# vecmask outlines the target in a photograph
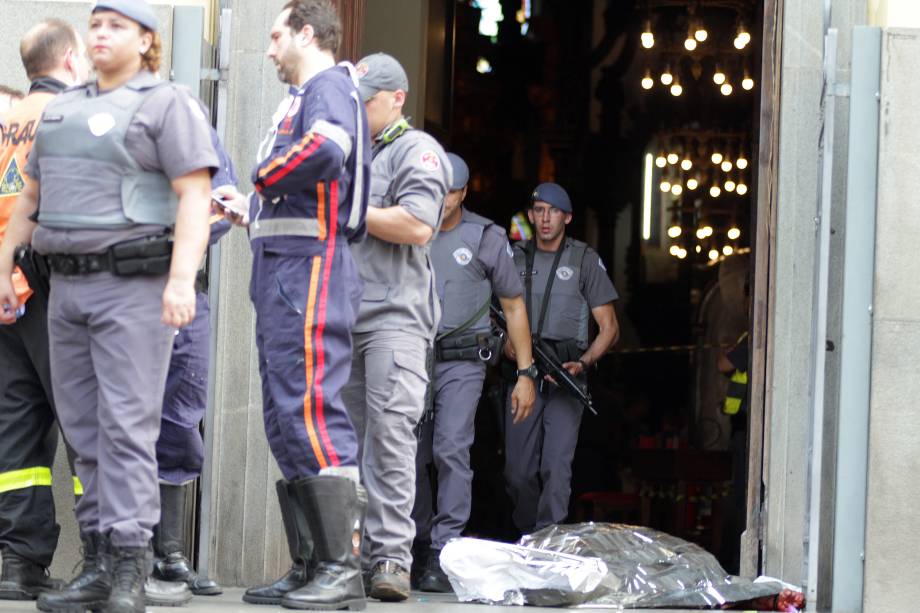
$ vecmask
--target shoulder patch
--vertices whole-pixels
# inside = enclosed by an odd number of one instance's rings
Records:
[[[422,168],[430,172],[436,171],[440,168],[441,164],[440,160],[436,153],[432,150],[425,150],[420,156],[419,162]]]
[[[23,190],[25,186],[24,177],[14,156],[10,158],[10,162],[0,178],[0,196],[12,196],[20,194]]]

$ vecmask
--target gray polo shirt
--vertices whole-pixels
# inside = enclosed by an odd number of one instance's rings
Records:
[[[144,170],[162,172],[168,179],[173,180],[200,169],[209,169],[212,173],[221,166],[211,141],[208,121],[201,104],[182,87],[161,86],[145,100],[132,119],[125,137],[125,147]],[[141,225],[115,230],[59,230],[38,225],[31,242],[39,253],[93,253],[100,252],[119,242],[162,233],[164,229],[159,226]],[[129,82],[143,84],[157,82],[160,78],[147,71],[141,71]],[[34,180],[41,181],[39,166],[34,156],[30,156],[26,171]],[[94,82],[86,86],[88,101],[101,94]],[[94,203],[72,203],[83,208],[91,207]],[[55,109],[53,100],[45,113]]]
[[[434,337],[440,315],[440,309],[435,291],[433,267],[429,255],[429,245],[420,246],[389,243],[369,235],[361,242],[352,244],[351,248],[365,287],[354,333],[362,333],[389,330],[398,330],[430,339]],[[442,147],[429,135],[423,131],[411,129],[388,144],[376,143],[372,162],[369,206],[381,208],[400,206],[437,232],[443,211],[443,202],[451,177],[450,164]]]

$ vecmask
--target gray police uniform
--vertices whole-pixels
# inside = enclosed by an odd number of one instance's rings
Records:
[[[478,347],[490,333],[489,307],[493,292],[502,299],[521,296],[523,290],[505,231],[490,220],[463,209],[460,224],[448,231],[441,231],[431,248],[436,275],[436,286],[442,312],[438,333],[438,348],[435,369],[435,409],[433,423],[424,427],[416,462],[417,480],[416,503],[413,512],[419,541],[429,540],[432,548],[441,549],[450,539],[461,536],[470,515],[472,476],[469,451],[474,439],[474,421],[486,371],[486,364],[479,358]],[[432,518],[432,498],[428,467],[432,462],[437,474],[437,514]],[[470,322],[467,328],[452,334]]]
[[[560,388],[547,383],[537,395],[531,415],[518,425],[507,424],[505,430],[505,477],[508,491],[514,506],[513,519],[517,528],[525,533],[564,521],[567,515],[571,490],[571,470],[583,409],[579,401]],[[525,295],[532,334],[553,344],[562,362],[577,360],[589,345],[588,333],[592,309],[612,302],[619,297],[597,253],[584,243],[566,237],[558,266],[553,270],[556,253],[540,251],[533,244],[517,243],[514,248],[515,264],[527,287],[527,252],[532,249],[533,259],[530,296]],[[551,277],[553,279],[548,302],[544,298]],[[510,408],[510,392],[505,403]],[[545,315],[542,309],[546,301]]]
[[[437,328],[440,309],[435,297],[433,269],[428,246],[399,245],[368,236],[363,242],[352,244],[352,252],[365,287],[354,331],[354,355],[350,379],[342,393],[358,436],[362,478],[368,494],[363,564],[371,567],[384,560],[394,561],[408,569],[412,563],[410,550],[415,528],[410,516],[415,495],[414,460],[417,443],[414,431],[422,413],[429,378],[425,358]],[[379,140],[374,144],[369,206],[384,208],[398,205],[435,230],[440,226],[444,198],[452,174],[443,148],[425,132],[410,129],[388,143]]]
[[[120,547],[147,546],[160,513],[155,448],[159,432],[161,407],[174,331],[160,322],[167,275],[117,276],[103,269],[92,272],[85,269],[78,275],[52,271],[49,310],[49,339],[52,381],[61,427],[77,453],[76,470],[85,490],[75,510],[83,533],[111,533],[112,543]],[[161,234],[175,223],[177,200],[169,181],[203,168],[219,167],[201,107],[184,91],[143,70],[121,87],[101,93],[93,82],[67,91],[47,105],[26,172],[39,181],[41,198],[33,247],[43,255],[100,254],[119,242]]]

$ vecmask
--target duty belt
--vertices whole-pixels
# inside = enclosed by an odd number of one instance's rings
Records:
[[[90,274],[100,272],[113,271],[113,266],[111,254],[107,252],[94,254],[51,254],[45,257],[51,272],[69,276]]]

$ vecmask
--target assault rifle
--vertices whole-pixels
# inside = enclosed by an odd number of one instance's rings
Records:
[[[585,408],[596,416],[598,412],[594,409],[592,399],[586,387],[581,385],[563,366],[552,347],[543,339],[534,336],[532,343],[534,357],[541,374],[549,374],[556,384],[580,401]],[[507,322],[503,312],[492,303],[491,311],[501,329],[507,334]]]

